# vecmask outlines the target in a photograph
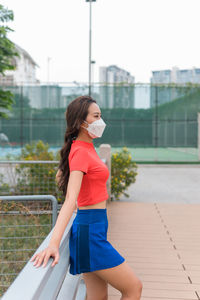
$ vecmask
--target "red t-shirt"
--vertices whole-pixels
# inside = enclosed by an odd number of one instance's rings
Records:
[[[70,172],[73,170],[79,170],[85,173],[84,174],[80,190],[77,200],[78,207],[81,206],[91,205],[108,199],[109,197],[107,190],[106,183],[109,177],[109,172],[108,168],[105,163],[101,160],[96,151],[92,142],[87,142],[79,140],[73,140],[68,158]]]

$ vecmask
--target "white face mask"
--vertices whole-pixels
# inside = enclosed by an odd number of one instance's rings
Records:
[[[89,135],[93,138],[101,137],[106,126],[106,125],[102,118],[98,119],[100,120],[93,121],[93,122],[89,124],[88,122],[84,121],[84,122],[88,124],[88,125],[87,129],[85,126],[84,128],[88,130]],[[83,127],[82,125],[81,127]]]

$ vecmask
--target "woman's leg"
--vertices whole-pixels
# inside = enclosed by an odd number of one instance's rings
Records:
[[[108,298],[108,286],[107,282],[92,272],[87,272],[89,273],[82,273],[83,277],[86,287],[87,291],[87,295],[86,300],[107,300]]]
[[[103,280],[107,282],[117,289],[122,293],[122,297],[121,300],[139,300],[141,299],[142,287],[142,283],[140,279],[136,277],[135,273],[133,271],[129,265],[128,265],[125,260],[123,263],[115,267],[110,268],[101,270],[94,271],[92,272],[96,274],[97,275]]]

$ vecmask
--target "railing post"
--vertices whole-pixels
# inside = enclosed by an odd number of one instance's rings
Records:
[[[106,185],[107,183],[107,188],[109,196],[108,202],[109,201],[111,200],[111,148],[110,144],[101,144],[99,148],[99,155],[101,159],[105,159],[106,160],[106,164],[109,170],[110,175],[108,179]]]

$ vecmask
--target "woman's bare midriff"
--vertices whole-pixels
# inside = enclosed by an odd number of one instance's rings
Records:
[[[94,209],[98,208],[101,209],[105,209],[106,207],[106,201],[108,200],[104,200],[104,201],[91,205],[78,207],[78,209]]]

